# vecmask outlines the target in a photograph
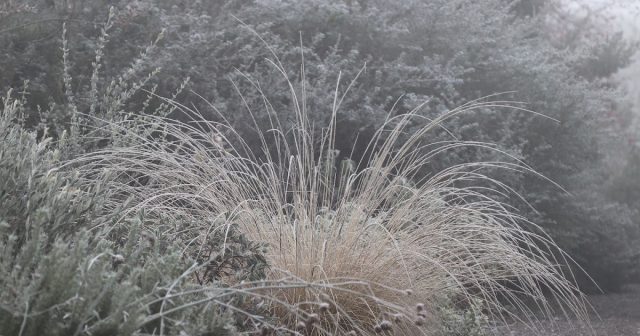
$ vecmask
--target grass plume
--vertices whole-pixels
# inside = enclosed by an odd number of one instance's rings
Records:
[[[269,113],[270,132],[259,134],[263,149],[254,151],[221,115],[220,122],[207,121],[199,112],[170,101],[192,119],[181,123],[155,115],[112,124],[128,139],[109,149],[88,154],[67,164],[76,166],[89,181],[96,180],[96,173],[120,176],[111,183],[114,210],[127,198],[133,206],[130,211],[144,211],[148,218],[190,219],[210,226],[176,227],[165,234],[183,238],[185,253],[201,254],[211,233],[226,233],[234,226],[251,240],[268,244],[266,259],[269,265],[264,281],[241,283],[231,278],[225,280],[230,289],[251,296],[253,305],[261,305],[278,321],[272,323],[248,313],[249,307],[228,307],[242,312],[262,331],[285,329],[301,334],[334,335],[368,334],[393,331],[403,335],[432,335],[438,322],[437,305],[443,295],[457,292],[461,300],[482,300],[485,312],[497,320],[513,314],[503,308],[513,304],[533,327],[535,316],[525,301],[531,300],[550,315],[556,300],[570,313],[586,319],[587,309],[583,298],[560,267],[566,257],[548,237],[521,228],[526,221],[478,188],[457,186],[458,182],[480,181],[493,185],[496,193],[513,193],[507,186],[482,174],[484,168],[500,168],[534,173],[523,163],[491,162],[459,164],[424,178],[418,173],[439,154],[465,145],[500,150],[489,144],[454,140],[440,143],[424,143],[425,134],[440,126],[445,119],[473,109],[512,106],[509,102],[476,100],[433,120],[420,116],[418,108],[410,113],[388,118],[371,139],[365,161],[339,160],[335,145],[337,111],[342,100],[337,88],[329,126],[317,131],[309,121],[303,97],[290,83],[295,125],[285,130],[276,113]],[[283,66],[274,60],[273,66],[286,77]],[[271,108],[265,98],[265,110]],[[416,130],[407,135],[409,126]]]

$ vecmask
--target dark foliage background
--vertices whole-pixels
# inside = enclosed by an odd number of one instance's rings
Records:
[[[627,281],[638,281],[640,250],[638,150],[627,136],[630,114],[616,85],[608,77],[627,64],[636,47],[619,35],[601,34],[588,22],[578,25],[562,20],[553,1],[462,0],[404,1],[362,0],[263,0],[169,1],[33,0],[0,4],[0,89],[28,87],[27,125],[46,124],[57,136],[70,126],[68,110],[72,107],[65,92],[62,42],[63,26],[66,22],[72,90],[77,108],[86,113],[113,113],[104,106],[116,106],[118,111],[137,113],[158,107],[163,103],[138,90],[120,104],[93,104],[91,81],[96,48],[111,5],[115,8],[99,78],[124,78],[162,96],[175,97],[180,103],[197,108],[214,119],[224,116],[256,147],[260,145],[256,132],[269,130],[269,113],[276,113],[286,123],[291,112],[287,85],[265,58],[277,53],[294,83],[305,82],[304,100],[317,129],[328,124],[338,80],[340,94],[356,78],[339,111],[338,144],[342,156],[362,157],[366,140],[388,115],[406,112],[427,101],[419,113],[432,118],[472,100],[500,93],[491,99],[524,102],[524,107],[550,117],[499,107],[462,114],[446,122],[444,131],[432,134],[424,141],[443,141],[454,138],[495,143],[508,154],[565,188],[567,192],[534,174],[503,171],[489,172],[521,194],[531,206],[510,195],[503,199],[548,232],[604,289],[614,290]],[[493,151],[473,147],[454,150],[435,158],[425,175],[457,162],[509,160]],[[246,108],[250,108],[262,129],[255,130]],[[591,283],[577,272],[584,289],[593,290]],[[53,112],[43,117],[36,111],[48,108]],[[189,77],[188,89],[175,94]],[[107,89],[112,84],[101,79],[99,86]],[[261,93],[270,100],[271,106],[265,106]],[[172,118],[186,118],[174,110]]]

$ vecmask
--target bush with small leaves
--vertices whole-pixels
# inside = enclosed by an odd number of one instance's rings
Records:
[[[105,200],[114,198],[103,188],[111,178],[107,174],[89,184],[77,174],[77,170],[62,166],[60,151],[65,150],[65,136],[56,141],[25,129],[21,124],[24,109],[23,100],[4,97],[0,121],[0,289],[0,335],[159,335],[209,334],[230,335],[248,318],[227,306],[230,301],[242,301],[242,294],[229,288],[216,277],[204,284],[193,281],[199,272],[207,272],[209,266],[192,250],[185,251],[184,236],[165,236],[157,232],[176,225],[188,227],[175,221],[168,223],[157,220],[152,231],[140,229],[147,220],[127,211],[127,202],[112,208],[104,208]],[[241,279],[256,280],[262,278],[264,265],[257,265],[264,247],[253,243],[231,230],[226,236],[212,235],[205,240],[203,246],[210,248],[210,253],[227,252],[224,260],[238,258],[243,262],[232,262],[223,268]],[[225,237],[230,245],[223,249]],[[253,330],[252,324],[241,328]]]
[[[41,225],[48,219],[45,212],[39,211],[31,214],[33,221],[26,240],[20,244],[16,235],[5,226],[0,233],[0,285],[4,289],[0,295],[0,330],[2,335],[118,335],[166,335],[201,334],[230,335],[235,334],[233,312],[214,302],[218,299],[225,300],[231,299],[232,295],[214,284],[205,287],[196,285],[186,276],[191,268],[189,259],[185,259],[178,245],[165,241],[157,241],[153,245],[140,238],[139,225],[132,221],[128,235],[116,243],[84,230],[65,239],[55,239],[52,244],[47,243],[50,239]],[[207,298],[206,302],[198,304],[203,298]]]
[[[438,336],[486,336],[490,335],[489,328],[489,317],[483,311],[486,307],[480,298],[476,297],[470,299],[459,296],[453,295],[455,291],[443,297],[436,309],[433,313],[440,322]]]

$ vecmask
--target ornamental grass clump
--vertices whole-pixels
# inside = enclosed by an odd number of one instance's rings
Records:
[[[488,182],[501,194],[512,192],[507,186],[482,174],[484,169],[497,167],[511,170],[530,171],[524,164],[516,161],[460,164],[426,177],[420,173],[430,161],[447,150],[468,146],[499,150],[487,143],[455,141],[425,144],[425,134],[440,126],[445,119],[479,108],[500,108],[512,104],[498,101],[473,101],[433,120],[421,116],[418,108],[408,114],[389,116],[372,138],[361,163],[342,157],[335,147],[336,119],[341,100],[337,88],[328,127],[317,129],[309,121],[303,95],[289,81],[294,121],[292,128],[285,128],[265,97],[271,130],[258,133],[262,149],[254,150],[220,114],[219,122],[209,121],[197,111],[169,102],[191,118],[181,123],[155,115],[112,125],[128,137],[127,146],[116,146],[70,161],[91,181],[104,172],[121,176],[108,187],[115,189],[111,207],[116,208],[126,198],[134,205],[129,211],[144,211],[147,217],[209,224],[189,227],[176,226],[162,234],[193,237],[185,241],[184,250],[197,259],[205,249],[205,239],[213,233],[225,234],[236,229],[250,240],[266,244],[264,280],[244,281],[226,277],[226,286],[251,297],[251,304],[261,308],[274,322],[246,311],[248,306],[236,308],[262,335],[281,330],[317,335],[362,335],[391,332],[400,335],[427,335],[435,333],[441,320],[437,308],[443,297],[457,296],[459,302],[474,302],[470,307],[494,321],[508,317],[523,318],[533,327],[536,320],[528,302],[533,301],[544,313],[551,314],[558,301],[564,312],[585,319],[587,310],[584,300],[560,266],[568,260],[545,235],[521,228],[526,221],[486,194]],[[287,73],[277,60],[272,62],[281,75]],[[505,306],[516,306],[523,315],[506,311]],[[473,188],[473,181],[481,182],[482,187]]]

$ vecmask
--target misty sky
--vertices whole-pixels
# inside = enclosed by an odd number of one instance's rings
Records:
[[[629,38],[640,39],[640,0],[567,0],[568,3],[572,3],[572,7],[578,8],[582,5],[587,5],[607,17],[612,18],[609,23],[614,30],[622,30]]]

